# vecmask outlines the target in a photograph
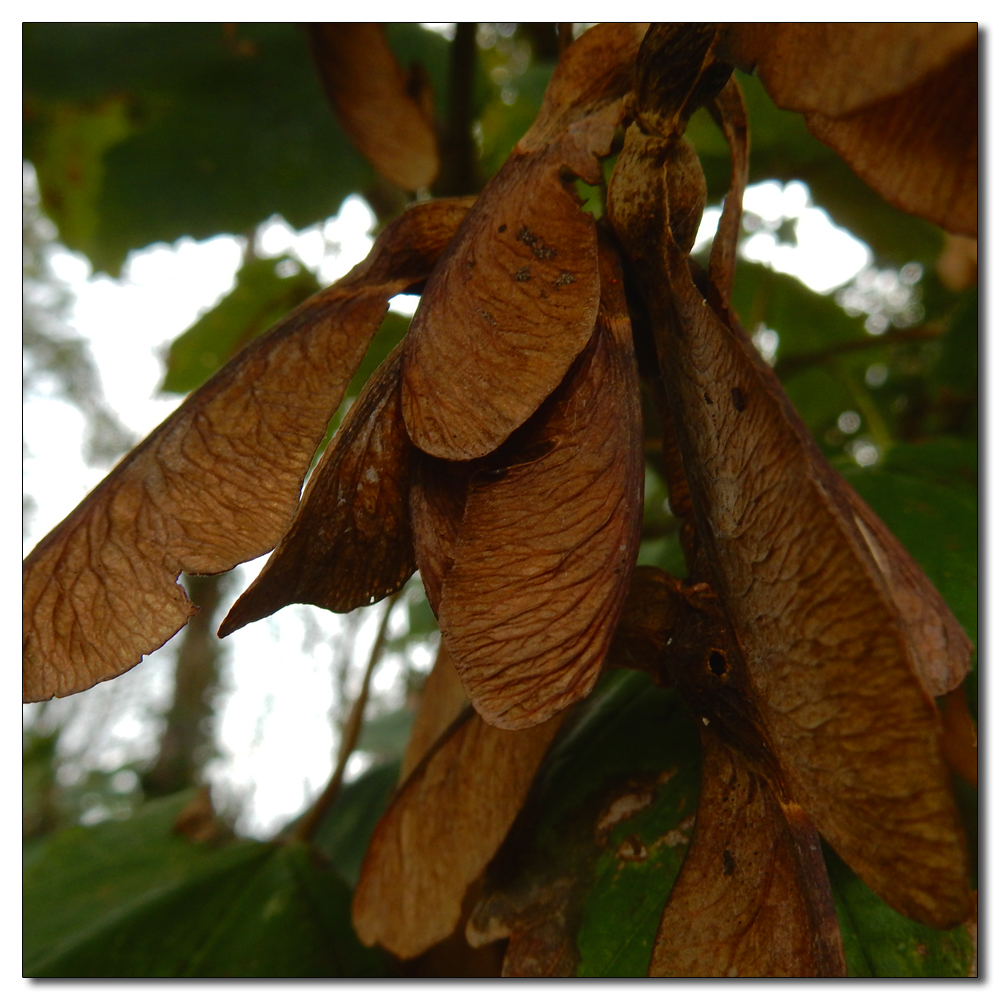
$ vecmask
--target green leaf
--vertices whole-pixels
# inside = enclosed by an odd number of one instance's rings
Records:
[[[577,976],[645,976],[662,910],[684,855],[698,795],[699,741],[696,728],[674,692],[655,688],[647,676],[627,671],[610,671],[559,736],[538,776],[526,808],[489,873],[487,882],[510,901],[551,898],[555,887],[572,885],[550,918],[560,928],[565,920],[568,948],[578,951]]]
[[[846,478],[879,516],[921,567],[941,594],[975,645],[978,634],[978,524],[976,491],[957,470],[965,469],[973,454],[969,446],[932,440],[928,444],[899,446],[890,453],[885,466],[845,471]],[[949,463],[954,471],[943,483],[942,471]]]
[[[190,843],[171,828],[189,793],[154,802],[126,821],[72,828],[53,835],[25,868],[23,921],[24,975],[34,977],[297,977],[385,975],[387,967],[382,954],[360,946],[350,925],[350,891],[337,874],[318,865],[305,844],[282,845],[243,841],[220,846]]]
[[[366,721],[362,729],[355,749],[383,758],[401,759],[409,739],[413,724],[415,714],[412,708],[404,707],[397,710]]]
[[[285,256],[275,259],[255,259],[244,264],[237,274],[235,288],[172,342],[167,359],[167,368],[161,388],[165,392],[186,393],[196,388],[255,337],[264,332],[302,301],[319,290],[320,286],[314,275],[291,258]],[[291,274],[281,272],[295,268]]]
[[[975,961],[975,947],[966,928],[961,926],[950,931],[937,931],[904,917],[880,900],[831,849],[825,848],[825,855],[843,940],[849,977],[967,977]]]
[[[399,771],[399,760],[394,760],[374,766],[354,781],[344,785],[332,806],[327,812],[313,837],[313,844],[329,858],[334,869],[347,884],[354,888],[359,877],[361,865],[373,831],[396,787]]]
[[[200,240],[221,232],[246,233],[277,212],[297,230],[335,214],[349,193],[365,190],[375,177],[371,167],[348,142],[323,96],[302,35],[293,24],[48,24],[27,24],[24,33],[25,156],[35,164],[45,207],[69,247],[87,254],[96,269],[117,275],[128,251],[186,235]]]

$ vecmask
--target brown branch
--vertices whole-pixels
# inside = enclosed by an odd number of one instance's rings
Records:
[[[400,598],[402,590],[388,598],[383,618],[370,655],[360,691],[345,724],[338,755],[337,764],[328,784],[316,801],[299,823],[292,835],[292,840],[307,842],[313,837],[328,809],[335,800],[340,790],[346,766],[359,738],[372,675],[380,659],[385,643],[389,619],[393,608]]]
[[[818,351],[792,355],[778,361],[774,367],[774,371],[782,380],[808,366],[822,363],[838,355],[868,349],[886,344],[902,344],[936,339],[942,336],[945,330],[934,323],[914,328],[894,331],[878,336],[869,336],[830,346]]]
[[[440,141],[441,171],[433,189],[436,196],[441,197],[476,193],[478,189],[476,174],[477,156],[472,134],[474,77],[477,58],[476,35],[477,24],[460,22],[456,26],[456,35],[451,45],[449,71],[448,116]]]

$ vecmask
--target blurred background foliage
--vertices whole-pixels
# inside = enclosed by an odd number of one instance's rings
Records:
[[[331,217],[351,193],[366,199],[381,227],[406,206],[406,196],[377,175],[348,141],[324,99],[302,33],[291,24],[25,24],[23,35],[24,154],[37,174],[41,205],[24,205],[24,392],[43,383],[86,415],[89,456],[122,454],[129,438],[105,403],[85,344],[65,327],[66,295],[45,265],[44,247],[56,241],[87,256],[95,270],[118,275],[130,251],[185,236],[252,235],[276,213],[298,230]],[[369,768],[342,788],[308,844],[287,836],[265,844],[237,837],[193,795],[214,752],[208,725],[219,654],[210,611],[177,654],[173,695],[157,721],[157,753],[110,769],[81,768],[43,707],[24,731],[25,975],[359,976],[409,970],[355,940],[348,910],[367,840],[393,789],[424,672],[409,668],[403,707],[381,715],[370,707],[357,749],[368,755]],[[763,263],[743,259],[737,272],[734,306],[824,451],[896,534],[940,590],[974,643],[977,639],[978,323],[975,257],[935,226],[890,207],[806,129],[800,115],[776,109],[756,79],[739,74],[751,117],[751,182],[802,183],[810,201],[871,248],[870,264],[851,281],[825,295]],[[687,844],[684,822],[697,802],[697,741],[674,694],[651,689],[645,677],[608,675],[556,741],[516,830],[522,866],[511,875],[501,855],[493,875],[533,886],[568,878],[578,925],[575,972],[582,975],[644,975],[659,916]],[[474,193],[493,175],[534,118],[559,51],[553,24],[478,24],[433,31],[416,24],[392,24],[386,34],[402,66],[419,65],[431,84],[444,166],[433,194]],[[187,393],[320,285],[294,257],[257,257],[251,238],[233,289],[174,341],[165,362],[164,392]],[[967,974],[972,946],[964,928],[941,935],[904,920],[879,902],[835,857],[830,860],[851,973],[859,975],[960,975]],[[684,576],[683,559],[655,455],[656,428],[651,423],[641,560]],[[674,767],[687,776],[657,792],[648,808],[602,845],[589,832],[609,795]],[[703,161],[712,206],[726,193],[730,170],[726,143],[705,112],[698,112],[688,132]],[[387,643],[386,653],[436,641],[436,624],[416,579],[404,592],[405,628]],[[390,311],[347,395],[352,398],[406,330],[407,318]],[[620,847],[633,828],[681,832],[623,874]],[[744,230],[795,247],[797,217],[763,218],[748,211]],[[422,973],[468,975],[490,970],[455,943]],[[203,608],[233,597],[224,578],[195,581]],[[959,791],[970,829],[976,826],[976,792],[964,785]],[[580,185],[588,209],[600,216],[604,191]],[[965,684],[972,713],[978,706],[976,670]]]

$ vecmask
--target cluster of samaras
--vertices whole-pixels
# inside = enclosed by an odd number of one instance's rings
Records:
[[[36,700],[78,691],[126,670],[179,629],[195,609],[175,582],[180,571],[214,574],[276,546],[263,573],[230,611],[221,635],[297,601],[345,612],[397,591],[418,567],[442,634],[442,653],[427,688],[398,791],[374,837],[354,901],[360,938],[412,956],[454,932],[465,896],[508,832],[566,709],[588,695],[605,665],[634,667],[677,689],[703,724],[703,784],[694,839],[665,911],[650,967],[654,975],[837,975],[845,966],[819,835],[889,904],[937,928],[962,922],[971,907],[966,856],[934,699],[959,685],[968,667],[969,642],[932,586],[874,514],[827,464],[729,308],[748,148],[743,100],[711,28],[608,25],[592,29],[566,51],[535,123],[479,198],[418,203],[383,232],[365,263],[302,306],[204,385],[33,552],[25,567],[25,698]],[[683,583],[647,566],[636,571],[643,483],[642,383],[659,409],[672,509],[680,516],[689,576]],[[707,271],[688,259],[706,197],[701,167],[682,134],[690,114],[704,105],[716,119],[732,150],[732,182]],[[393,295],[408,290],[423,294],[408,334],[365,387],[299,498],[299,486],[316,447]],[[606,224],[581,212],[567,176],[602,183],[601,163],[625,121],[624,143],[608,188]],[[466,928],[474,944],[512,933],[483,901]],[[519,969],[515,934],[506,968]]]

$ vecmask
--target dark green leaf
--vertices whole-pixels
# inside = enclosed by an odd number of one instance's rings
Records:
[[[944,598],[974,644],[978,641],[978,531],[976,489],[957,477],[945,486],[938,481],[946,455],[961,464],[969,460],[971,451],[959,446],[956,453],[944,442],[931,442],[924,445],[901,446],[895,456],[891,452],[886,466],[846,471],[848,480],[879,516],[921,567]],[[939,470],[928,476],[922,469]]]
[[[849,976],[857,977],[964,977],[969,975],[975,960],[975,949],[967,929],[963,926],[944,932],[934,930],[900,915],[877,897],[830,849],[825,854],[843,939]]]
[[[313,844],[329,858],[334,869],[351,887],[355,886],[359,877],[361,864],[374,828],[395,789],[399,772],[399,760],[394,760],[372,767],[357,779],[343,786],[337,798],[322,820],[313,838]]]
[[[577,950],[576,975],[645,976],[662,910],[684,855],[698,795],[699,744],[697,731],[674,692],[655,688],[645,675],[611,670],[557,740],[539,774],[525,811],[488,874],[488,884],[509,900],[547,899],[555,886],[572,885],[548,919],[558,928],[565,920],[568,948]]]
[[[244,264],[236,275],[236,287],[173,341],[167,359],[167,370],[161,387],[162,391],[184,393],[196,388],[256,336],[263,332],[321,287],[313,275],[287,256],[275,259],[256,259]],[[282,275],[281,271],[292,266],[296,267],[295,273]]]
[[[68,829],[51,837],[26,868],[24,878],[24,975],[35,977],[296,977],[385,975],[387,966],[379,953],[361,947],[350,926],[350,891],[337,874],[313,861],[305,844],[281,845],[242,841],[220,846],[190,843],[171,829],[188,794],[152,803],[129,820]]]
[[[27,25],[24,34],[25,154],[35,165],[45,206],[68,246],[87,254],[95,268],[117,274],[129,250],[187,235],[200,240],[221,232],[246,233],[276,212],[298,229],[334,214],[348,193],[365,190],[375,175],[346,139],[324,99],[302,36],[293,24],[52,24]]]

